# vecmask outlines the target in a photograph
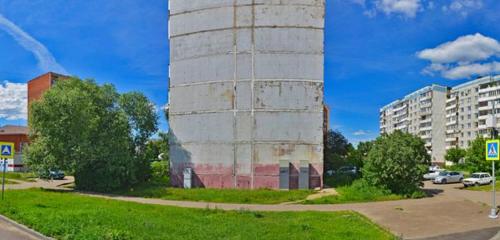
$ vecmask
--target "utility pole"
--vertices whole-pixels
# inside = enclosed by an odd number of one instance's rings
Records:
[[[496,186],[495,165],[495,161],[492,161],[492,179],[493,177],[492,184],[492,205],[489,217],[493,219],[494,219],[498,218],[497,212],[496,199]],[[492,124],[491,135],[491,139],[497,139],[496,122],[496,105],[495,107],[496,100],[492,100]]]

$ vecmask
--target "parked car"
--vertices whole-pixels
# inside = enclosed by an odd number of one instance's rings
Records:
[[[57,170],[52,170],[50,171],[49,172],[48,178],[50,179],[57,180],[63,180],[65,177],[65,173],[63,171]]]
[[[340,167],[336,172],[339,174],[344,174],[355,175],[359,172],[358,171],[357,167],[353,166],[342,166],[344,167]]]
[[[446,170],[440,169],[438,170],[431,170],[426,174],[423,176],[424,180],[433,180],[442,172]]]
[[[493,179],[490,175],[489,173],[485,173],[479,172],[481,173],[473,173],[470,177],[463,180],[464,187],[473,186],[477,186],[481,185],[488,184],[492,183]]]
[[[434,184],[441,184],[462,182],[464,178],[462,173],[458,172],[454,172],[442,171],[443,172],[439,172],[438,176],[435,177],[433,181]]]

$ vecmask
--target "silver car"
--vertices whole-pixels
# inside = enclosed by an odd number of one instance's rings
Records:
[[[439,184],[454,183],[458,183],[462,182],[464,178],[462,173],[458,172],[454,172],[442,171],[444,172],[440,172],[439,174],[433,181],[434,184]]]

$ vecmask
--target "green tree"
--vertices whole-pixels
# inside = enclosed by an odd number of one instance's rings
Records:
[[[42,99],[31,104],[29,120],[31,144],[25,150],[26,162],[29,167],[42,175],[53,169],[60,169],[74,174],[76,187],[83,190],[102,191],[108,191],[132,185],[142,180],[138,177],[139,167],[137,163],[137,157],[134,153],[136,148],[134,136],[138,133],[144,133],[142,126],[130,124],[134,121],[133,108],[122,108],[119,103],[120,95],[113,86],[108,84],[100,86],[91,80],[83,81],[74,77],[57,82],[54,87],[45,93]]]
[[[422,186],[422,176],[427,172],[430,161],[430,157],[426,150],[424,141],[417,136],[399,131],[394,132],[394,133],[378,137],[374,142],[364,164],[363,173],[363,178],[370,184],[391,190],[393,193],[410,195],[419,190],[419,187]]]
[[[473,140],[469,146],[466,151],[465,158],[465,163],[468,169],[472,172],[491,172],[491,162],[485,160],[485,151],[486,139],[480,136]]]
[[[363,168],[364,163],[366,160],[368,156],[368,154],[373,144],[370,140],[366,142],[362,142],[358,143],[358,145],[356,149],[352,148],[353,149],[349,149],[347,159],[348,164],[350,164],[359,168]]]
[[[154,104],[151,103],[146,96],[138,92],[123,93],[119,98],[119,105],[127,117],[129,125],[131,129],[130,133],[130,137],[132,140],[132,156],[134,156],[134,160],[135,178],[140,182],[141,182],[149,178],[151,172],[150,161],[147,157],[146,152],[146,145],[150,137],[158,130],[157,126],[158,116],[156,112]]]
[[[456,164],[460,162],[460,160],[464,158],[466,154],[466,150],[459,148],[452,148],[446,151],[445,160],[448,161],[452,162]]]
[[[337,169],[342,166],[347,164],[347,158],[348,154],[353,148],[351,144],[348,141],[339,131],[329,130],[327,133],[326,139],[324,147],[324,167],[325,171],[328,170],[332,170]]]

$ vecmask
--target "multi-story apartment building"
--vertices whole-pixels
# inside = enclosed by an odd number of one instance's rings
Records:
[[[390,133],[396,130],[400,130],[418,135],[425,141],[434,163],[444,163],[444,155],[449,148],[467,148],[478,135],[489,137],[490,131],[493,126],[493,102],[495,102],[496,122],[496,127],[500,127],[500,81],[500,75],[495,76],[483,77],[461,84],[452,88],[435,85],[429,86],[408,95],[402,99],[389,104],[380,110],[380,133]],[[409,120],[397,117],[401,112],[408,113]],[[418,95],[417,105],[411,99]],[[423,96],[426,92],[431,96],[431,100]],[[408,106],[408,110],[402,110],[403,106]],[[431,108],[425,107],[431,102]],[[415,107],[421,110],[415,113]]]
[[[410,94],[399,100],[394,101],[380,110],[380,133],[391,133],[398,130],[420,136],[425,141],[425,145],[430,155],[433,162],[444,162],[445,146],[445,114],[444,110],[448,91],[447,87],[436,85],[425,87]]]

